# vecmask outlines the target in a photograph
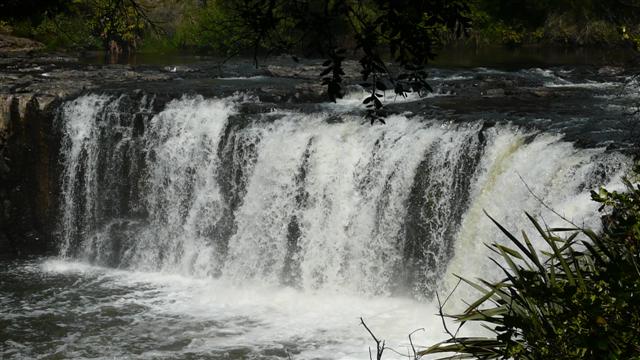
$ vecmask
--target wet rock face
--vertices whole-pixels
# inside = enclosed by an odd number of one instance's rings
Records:
[[[74,58],[33,52],[43,48],[42,44],[29,40],[0,34],[0,254],[10,256],[45,253],[52,250],[53,219],[56,200],[57,139],[53,132],[53,121],[55,109],[62,99],[76,93],[88,84],[80,78],[70,78],[60,81],[54,81],[46,75],[75,62]]]
[[[141,94],[150,92],[157,96],[159,104],[194,92],[213,97],[229,96],[239,91],[258,96],[262,101],[276,103],[317,101],[323,98],[323,88],[309,84],[295,77],[295,69],[282,70],[291,77],[275,81],[271,78],[259,79],[269,72],[235,64],[222,68],[213,63],[191,66],[154,67],[122,65],[95,65],[83,64],[73,57],[33,52],[38,44],[1,37],[0,42],[0,254],[16,255],[45,253],[53,250],[57,217],[56,213],[59,189],[59,137],[54,124],[59,104],[84,92],[103,92],[118,96],[123,93]],[[248,82],[240,77],[259,77]]]
[[[125,87],[129,90],[141,84],[164,84],[163,88],[173,88],[169,82],[180,78],[180,73],[148,68],[134,68],[128,65],[112,65],[96,66],[79,63],[77,59],[70,56],[32,52],[39,47],[34,44],[0,37],[0,253],[11,256],[44,253],[53,251],[57,217],[56,213],[59,183],[59,138],[54,124],[59,104],[86,91],[97,91],[101,88],[109,87],[114,88]]]
[[[0,99],[0,251],[5,254],[38,254],[50,251],[50,238],[53,233],[52,222],[52,211],[55,201],[55,168],[56,140],[52,133],[52,101],[41,105],[36,95],[13,95],[1,94]]]

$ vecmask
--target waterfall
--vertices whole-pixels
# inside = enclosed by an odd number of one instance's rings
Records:
[[[60,255],[106,266],[147,271],[159,271],[198,277],[220,277],[234,282],[253,281],[290,286],[304,290],[322,289],[360,294],[406,294],[426,297],[439,286],[447,286],[448,273],[479,275],[494,273],[483,243],[505,240],[482,212],[487,211],[511,230],[531,230],[524,215],[525,210],[551,223],[561,221],[548,210],[547,205],[577,223],[598,227],[597,208],[589,203],[589,190],[616,180],[629,166],[627,157],[600,149],[582,149],[562,140],[562,136],[522,130],[512,125],[493,125],[489,122],[455,123],[398,114],[387,119],[387,125],[367,126],[358,115],[341,114],[338,121],[331,111],[312,113],[278,110],[261,114],[242,112],[242,104],[258,100],[239,96],[221,99],[188,96],[165,103],[158,112],[154,97],[87,95],[64,104],[58,119],[62,135],[62,162],[60,240]]]

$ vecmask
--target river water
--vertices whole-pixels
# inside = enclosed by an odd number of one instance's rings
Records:
[[[208,98],[193,94],[162,102],[151,94],[86,94],[62,105],[55,123],[62,137],[58,255],[51,258],[0,261],[0,359],[118,358],[163,359],[367,359],[373,342],[360,323],[360,316],[390,348],[385,359],[401,358],[409,349],[407,334],[422,327],[413,339],[422,346],[445,338],[433,294],[447,294],[457,283],[452,274],[497,279],[500,275],[490,261],[486,243],[507,241],[484,214],[485,210],[509,229],[535,234],[524,213],[528,211],[550,226],[564,224],[547,206],[575,222],[598,229],[600,216],[588,193],[602,184],[615,190],[630,165],[630,157],[618,149],[630,145],[621,140],[619,126],[594,126],[594,121],[623,115],[622,110],[638,98],[635,90],[628,90],[625,76],[576,80],[559,70],[535,69],[506,72],[482,68],[462,71],[443,70],[436,79],[442,86],[495,72],[540,83],[543,88],[579,89],[584,101],[544,118],[545,106],[510,119],[511,112],[459,112],[464,121],[452,121],[450,112],[398,113],[387,119],[387,125],[368,126],[357,110],[361,93],[355,90],[340,103],[293,109],[284,105],[267,111],[247,111],[247,106],[261,103],[257,97],[241,93],[228,97]],[[448,311],[460,310],[474,291],[459,287],[447,305]],[[588,133],[589,146],[575,144],[575,138]],[[409,108],[424,99],[403,99]],[[443,89],[430,98],[452,96]],[[475,334],[482,330],[465,328],[462,334]],[[537,246],[544,248],[543,242],[532,235]]]
[[[247,282],[241,285],[213,279],[200,279],[163,273],[124,271],[91,266],[85,263],[40,259],[21,263],[2,263],[3,287],[12,289],[12,294],[3,294],[1,304],[3,308],[0,333],[4,358],[30,359],[43,357],[53,359],[81,358],[122,359],[242,359],[246,358],[275,359],[279,358],[360,359],[367,357],[367,347],[372,345],[359,323],[359,316],[364,317],[369,325],[401,352],[406,352],[406,329],[425,327],[425,319],[430,319],[435,311],[430,305],[407,299],[383,297],[367,297],[329,292],[306,292],[254,282]],[[417,338],[443,337],[436,326]]]

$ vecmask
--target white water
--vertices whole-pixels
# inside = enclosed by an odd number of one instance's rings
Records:
[[[168,359],[195,356],[220,359],[245,358],[232,354],[245,353],[248,358],[274,359],[284,357],[287,352],[295,359],[368,359],[368,347],[375,345],[360,323],[361,316],[376,334],[385,338],[391,348],[406,355],[409,346],[406,329],[416,330],[425,326],[425,319],[430,319],[437,310],[431,305],[404,298],[371,297],[321,292],[301,292],[294,289],[252,282],[238,286],[223,280],[199,279],[163,273],[127,271],[102,268],[76,262],[50,260],[31,270],[45,276],[63,276],[77,278],[75,288],[58,293],[35,305],[23,321],[30,321],[48,308],[53,308],[57,314],[71,313],[83,318],[83,314],[99,314],[95,320],[84,320],[84,326],[62,339],[54,352],[67,357],[113,358]],[[445,338],[440,326],[431,326],[413,337],[417,344],[425,345]],[[88,329],[96,328],[107,312],[115,312],[114,318],[122,325],[114,326],[108,322],[90,337]],[[91,301],[75,302],[72,296],[79,294],[88,295],[93,293]],[[394,359],[399,357],[388,349],[385,358]],[[134,356],[126,347],[138,348]],[[100,293],[112,293],[117,295],[95,295]],[[23,349],[23,355],[28,355],[27,349]]]
[[[481,130],[481,123],[459,125],[394,115],[385,126],[365,126],[360,118],[344,116],[341,123],[327,123],[330,113],[307,114],[288,112],[251,115],[241,114],[239,105],[251,98],[208,99],[188,97],[170,102],[160,114],[150,115],[151,99],[126,109],[125,100],[89,95],[66,104],[61,119],[65,133],[61,255],[72,262],[46,262],[45,271],[100,271],[118,286],[139,282],[153,284],[153,296],[131,300],[150,302],[154,313],[174,312],[181,318],[211,319],[228,325],[227,331],[235,332],[233,315],[254,320],[228,339],[204,330],[189,346],[200,349],[300,342],[303,346],[301,358],[365,358],[368,340],[356,320],[363,315],[393,344],[405,344],[406,333],[420,327],[429,326],[428,342],[443,338],[430,301],[433,291],[452,289],[452,273],[473,277],[495,278],[500,275],[488,261],[485,243],[506,241],[484,213],[484,209],[509,229],[531,231],[524,210],[554,225],[561,221],[535,199],[520,178],[550,206],[576,223],[598,227],[598,215],[587,192],[620,177],[626,166],[626,158],[597,149],[577,149],[557,136],[525,133],[507,125]],[[138,133],[133,114],[148,116],[143,134]],[[126,269],[115,271],[77,265],[76,261]],[[420,303],[406,297],[426,298]],[[467,296],[464,289],[455,298]]]
[[[370,92],[359,86],[355,86],[348,90],[343,98],[337,99],[335,103],[329,103],[323,104],[327,110],[337,112],[349,112],[359,108],[365,110],[367,105],[363,104],[363,99],[370,95]],[[416,92],[410,92],[403,96],[395,94],[395,92],[391,90],[384,91],[380,99],[383,103],[388,104],[407,103],[419,101],[428,98],[451,96],[452,94],[447,92],[443,92],[441,88],[435,85],[434,91],[423,94]],[[454,81],[467,79],[466,77],[456,76],[449,78],[433,78],[434,81]]]
[[[621,189],[620,177],[625,173],[616,169],[620,162],[624,163],[624,159],[614,156],[597,161],[599,150],[575,149],[571,144],[558,141],[558,136],[540,135],[531,143],[524,144],[524,137],[503,133],[494,138],[494,144],[483,159],[482,170],[472,190],[473,201],[462,222],[455,245],[456,255],[447,268],[447,274],[457,274],[469,277],[497,278],[496,270],[492,263],[484,260],[490,255],[485,245],[495,242],[510,245],[498,228],[486,218],[485,211],[507,228],[513,234],[520,237],[522,230],[527,233],[538,248],[547,249],[545,242],[538,235],[534,227],[527,218],[525,212],[535,216],[543,224],[553,227],[566,227],[571,225],[554,213],[552,209],[576,225],[599,229],[599,216],[587,190],[597,186],[592,181],[598,170],[612,174],[612,181],[601,184],[610,189]],[[450,276],[447,284],[450,289],[454,280]],[[542,200],[545,205],[533,196],[532,192]]]

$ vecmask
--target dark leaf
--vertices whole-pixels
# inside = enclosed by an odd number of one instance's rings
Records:
[[[425,82],[423,85],[427,91],[433,93],[434,91],[432,87],[427,83]]]
[[[376,84],[376,89],[383,91],[387,90],[387,86],[381,81],[377,81]]]

